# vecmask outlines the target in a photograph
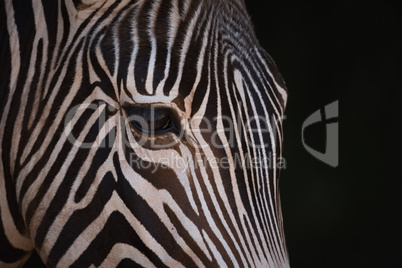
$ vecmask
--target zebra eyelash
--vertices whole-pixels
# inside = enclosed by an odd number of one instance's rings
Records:
[[[125,105],[123,108],[126,113],[131,125],[137,132],[150,136],[160,136],[169,133],[173,133],[179,136],[181,132],[181,126],[179,116],[170,108],[166,107],[162,107],[150,105]]]

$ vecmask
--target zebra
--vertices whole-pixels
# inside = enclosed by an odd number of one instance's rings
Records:
[[[0,267],[21,267],[35,249],[47,267],[289,267],[281,210],[278,184],[283,134],[282,125],[288,90],[274,62],[258,42],[243,0],[44,0],[16,1],[0,1],[0,47],[1,55],[0,84]],[[260,165],[252,164],[259,159]]]

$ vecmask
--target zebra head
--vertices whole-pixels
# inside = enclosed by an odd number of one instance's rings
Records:
[[[1,81],[0,139],[1,145],[0,177],[1,238],[0,266],[21,264],[34,248],[49,267],[113,267],[119,265],[156,267],[289,267],[279,199],[278,183],[282,148],[282,119],[287,96],[285,86],[273,61],[258,43],[242,0],[208,0],[68,1],[34,1],[27,3],[1,2],[1,56],[5,67],[0,71]]]

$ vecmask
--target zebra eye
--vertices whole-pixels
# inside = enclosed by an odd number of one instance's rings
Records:
[[[171,112],[165,108],[151,107],[133,107],[125,109],[133,126],[139,131],[143,133],[150,134],[162,134],[171,131],[175,131],[175,124],[173,123],[172,116]]]

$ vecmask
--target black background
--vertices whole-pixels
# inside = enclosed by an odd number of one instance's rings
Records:
[[[401,87],[399,80],[402,75],[401,60],[402,10],[397,3],[374,1],[341,1],[331,4],[325,0],[320,3],[305,1],[245,1],[255,27],[256,33],[262,45],[275,60],[287,84],[289,95],[284,126],[285,136],[284,156],[288,167],[282,171],[280,185],[286,237],[292,268],[335,267],[402,267],[402,208],[401,203],[402,183],[401,161],[402,139]],[[336,100],[339,102],[340,155],[338,168],[332,168],[317,160],[304,149],[301,139],[302,123],[315,111]],[[318,124],[306,130],[306,141],[310,146],[325,151],[325,125]],[[39,267],[34,257],[25,267]]]
[[[285,137],[284,157],[287,161],[287,169],[282,171],[280,186],[286,238],[292,268],[335,267],[402,267],[402,198],[401,169],[402,132],[401,91],[402,9],[397,3],[374,1],[338,1],[334,3],[323,1],[319,3],[307,1],[246,1],[258,37],[262,45],[275,60],[288,88],[289,96],[284,125]],[[338,168],[332,168],[317,160],[304,149],[301,135],[303,122],[317,110],[336,100],[339,101],[340,156]],[[323,152],[325,148],[325,124],[318,124],[305,130],[307,144]]]

